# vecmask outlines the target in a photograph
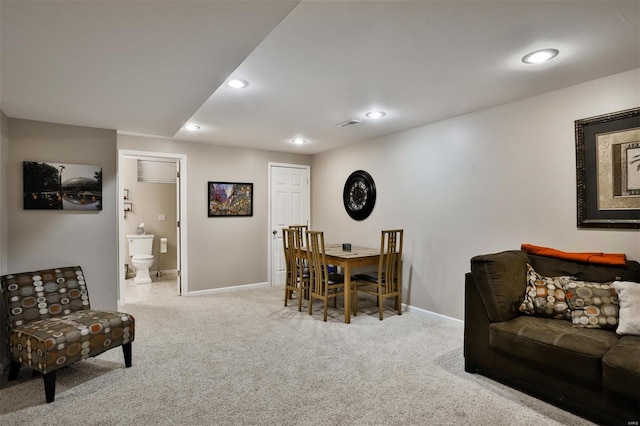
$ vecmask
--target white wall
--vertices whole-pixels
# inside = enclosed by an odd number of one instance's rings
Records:
[[[187,156],[187,217],[182,219],[188,228],[187,235],[188,291],[194,291],[268,282],[268,240],[270,233],[268,221],[268,162],[276,162],[308,165],[312,162],[310,156],[224,147],[202,143],[180,142],[165,139],[118,135],[118,149],[179,154]],[[242,182],[254,182],[254,211],[252,217],[235,217],[209,218],[207,214],[207,181]]]
[[[325,231],[327,240],[378,246],[380,229],[405,228],[405,301],[413,306],[460,319],[464,317],[464,275],[469,269],[469,259],[475,255],[519,248],[522,242],[551,247],[566,251],[597,251],[626,253],[630,259],[640,260],[640,230],[579,230],[576,226],[576,173],[574,120],[640,106],[640,68],[632,71],[552,92],[539,96],[420,127],[346,148],[314,156],[312,164],[312,227]],[[347,176],[358,168],[368,171],[376,182],[378,198],[373,214],[364,222],[350,220],[342,205],[342,189]]]
[[[9,119],[9,154],[7,200],[8,216],[8,237],[7,268],[10,273],[65,266],[80,265],[85,272],[92,308],[116,310],[117,286],[116,169],[116,131],[64,125],[17,119]],[[23,210],[22,184],[23,161],[53,162],[75,164],[98,165],[102,167],[103,181],[103,210],[97,212],[75,211]]]

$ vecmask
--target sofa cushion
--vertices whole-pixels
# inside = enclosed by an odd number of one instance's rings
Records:
[[[571,320],[571,313],[568,306],[565,293],[563,289],[563,285],[575,279],[569,276],[561,277],[544,277],[536,272],[530,264],[527,264],[527,285],[522,303],[519,308],[520,311],[530,315],[560,319]]]
[[[620,305],[619,312],[619,324],[616,332],[621,335],[626,334],[640,336],[640,284],[631,282],[614,282],[613,285],[618,295]]]
[[[1,285],[5,292],[5,298],[7,306],[7,315],[12,327],[20,326],[38,320],[43,320],[69,314],[76,311],[90,309],[88,292],[83,271],[80,266],[75,266],[5,275],[1,277]]]
[[[615,391],[636,399],[640,399],[640,337],[636,336],[624,336],[607,352],[603,358],[603,382],[604,386]]]
[[[513,250],[492,254],[476,256],[471,259],[471,272],[487,311],[488,317],[492,322],[507,321],[519,315],[519,308],[526,285],[526,267],[528,260],[526,253],[520,250]]]
[[[567,301],[571,310],[572,322],[575,327],[592,328],[601,328],[614,330],[617,326],[618,322],[618,317],[619,305],[617,293],[611,283],[599,283],[580,281],[573,281],[564,285]]]
[[[547,318],[521,316],[509,321],[490,324],[489,337],[491,346],[502,351],[533,362],[532,367],[537,363],[574,378],[584,379],[596,383],[600,382],[602,373],[601,358],[619,341],[619,336],[613,332],[599,329],[588,329],[572,327],[571,322]]]
[[[630,281],[640,281],[640,263],[633,261],[627,261],[627,266],[623,267],[607,266],[591,264],[587,264],[548,257],[528,254],[529,262],[536,271],[542,275],[547,276],[574,276],[577,280],[597,282],[603,282],[619,280]]]
[[[134,319],[132,315],[118,312],[94,310],[81,310],[70,314],[53,317],[47,320],[36,321],[25,325],[14,327],[10,332],[10,349],[13,359],[45,374],[69,365],[83,359],[97,355],[107,350],[134,341]]]

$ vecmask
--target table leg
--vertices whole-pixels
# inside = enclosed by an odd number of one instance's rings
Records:
[[[350,325],[350,318],[351,300],[350,302],[351,294],[351,279],[350,266],[349,262],[345,262],[344,268],[345,286],[344,293],[345,291],[344,300],[344,307],[345,323]]]

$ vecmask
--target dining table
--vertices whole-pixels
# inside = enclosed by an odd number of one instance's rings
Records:
[[[326,263],[330,265],[341,267],[343,271],[345,283],[344,302],[344,320],[346,324],[350,324],[351,308],[351,269],[363,267],[379,264],[380,255],[380,249],[356,246],[352,246],[349,250],[343,250],[343,244],[325,244],[325,255]]]

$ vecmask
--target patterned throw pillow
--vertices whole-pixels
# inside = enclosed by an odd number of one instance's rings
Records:
[[[570,276],[550,277],[544,277],[537,273],[530,264],[527,264],[527,286],[525,292],[524,299],[519,308],[519,311],[532,315],[560,319],[571,320],[571,313],[567,304],[563,285],[576,279]]]
[[[617,328],[619,313],[619,302],[617,293],[611,283],[599,283],[580,281],[572,281],[563,286],[572,315],[572,322],[575,327],[613,329]]]

